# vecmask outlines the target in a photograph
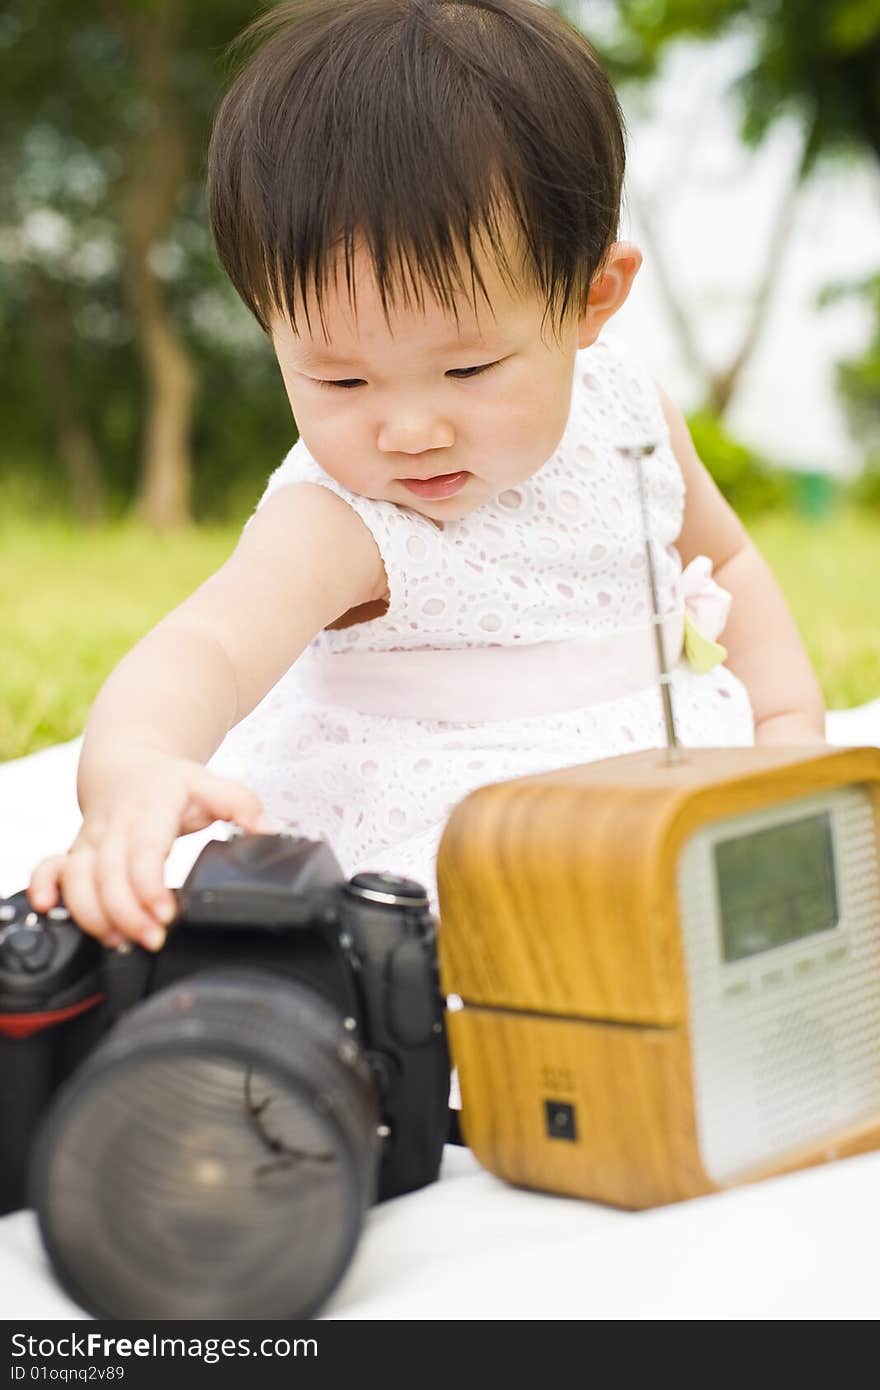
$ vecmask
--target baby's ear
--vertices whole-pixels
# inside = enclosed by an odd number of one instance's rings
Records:
[[[602,264],[591,282],[586,305],[579,319],[578,347],[583,348],[591,345],[596,339],[602,327],[625,302],[635,277],[642,263],[642,253],[634,244],[626,242],[616,242],[611,245]]]

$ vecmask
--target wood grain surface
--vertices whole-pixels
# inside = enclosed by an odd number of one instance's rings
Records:
[[[871,786],[880,842],[880,749],[810,748],[691,749],[674,764],[660,751],[650,751],[486,786],[472,793],[452,812],[439,849],[440,963],[442,991],[464,1002],[449,1018],[451,1047],[460,1078],[464,1135],[483,1166],[514,1183],[634,1207],[652,1206],[715,1190],[702,1168],[695,1115],[687,987],[678,909],[677,866],[683,844],[702,825],[856,782]],[[745,1181],[826,1160],[835,1143],[824,1143],[741,1177]],[[547,1100],[573,1106],[577,1137],[554,1137],[547,1116]],[[880,1141],[880,1117],[839,1141],[874,1148]]]

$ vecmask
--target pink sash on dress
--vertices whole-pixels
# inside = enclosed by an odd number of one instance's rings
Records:
[[[309,648],[295,665],[299,686],[320,703],[345,706],[366,714],[457,722],[487,722],[559,712],[602,703],[656,684],[659,673],[651,623],[627,630],[585,638],[516,645],[375,652],[319,653]],[[664,646],[670,670],[682,653],[684,612],[668,614],[663,621]]]

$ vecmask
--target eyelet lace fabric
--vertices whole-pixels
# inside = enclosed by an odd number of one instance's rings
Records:
[[[249,784],[284,830],[328,840],[346,875],[365,869],[388,869],[422,881],[437,911],[435,858],[443,827],[453,806],[476,786],[664,744],[660,691],[656,684],[581,708],[521,717],[505,715],[511,694],[499,682],[496,719],[468,721],[467,688],[459,691],[448,720],[393,716],[317,701],[299,683],[305,665],[341,654],[527,645],[540,661],[539,644],[644,630],[644,642],[651,642],[649,592],[637,474],[624,448],[655,444],[642,466],[660,612],[667,615],[676,608],[681,561],[675,546],[683,522],[684,488],[654,382],[620,340],[605,337],[576,355],[569,420],[557,450],[536,474],[443,529],[410,509],[352,494],[325,473],[299,441],[271,477],[262,500],[289,483],[316,482],[344,497],[372,532],[385,565],[390,597],[385,615],[348,628],[322,632],[251,714],[229,734],[210,765]],[[755,740],[751,707],[743,684],[724,665],[700,676],[681,661],[673,669],[672,691],[679,738],[688,746],[744,746]]]

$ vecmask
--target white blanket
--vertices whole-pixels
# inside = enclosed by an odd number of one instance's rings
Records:
[[[595,1204],[515,1190],[482,1170],[468,1151],[447,1147],[439,1183],[371,1210],[353,1262],[323,1316],[350,1319],[874,1319],[880,1316],[880,1282],[876,1276],[880,1238],[880,1152],[652,1212],[631,1214]],[[0,896],[22,888],[36,859],[69,843],[78,825],[74,780],[78,740],[0,767]],[[57,1287],[43,1253],[32,1214],[24,1211],[0,1219],[0,1318],[27,1321],[87,1316]],[[860,709],[829,714],[828,735],[833,744],[880,744],[880,699]],[[215,827],[178,842],[169,861],[169,883],[180,883],[201,845],[221,828]]]

